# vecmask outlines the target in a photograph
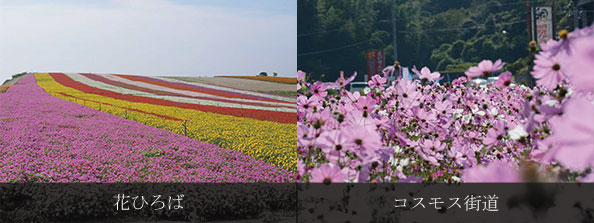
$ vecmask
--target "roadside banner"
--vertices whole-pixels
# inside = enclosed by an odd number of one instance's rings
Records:
[[[553,38],[553,34],[552,13],[552,7],[535,7],[534,9],[535,27],[536,31],[535,36],[536,36],[536,40],[539,45]]]
[[[370,77],[376,74],[379,74],[385,66],[385,55],[383,50],[369,50],[366,52],[367,60],[367,72],[368,80],[372,78]]]

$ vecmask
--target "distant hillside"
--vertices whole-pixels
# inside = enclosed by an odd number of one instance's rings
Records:
[[[12,78],[4,81],[2,85],[13,85],[17,83],[15,82],[17,82],[23,77],[27,74],[28,74],[27,72],[23,72],[21,73],[17,73],[19,74],[12,75]]]
[[[527,56],[528,30],[526,1],[498,0],[419,0],[413,1],[397,0],[396,14],[398,58],[402,65],[412,67],[414,64],[418,67],[427,66],[436,71],[457,71],[483,59],[502,59],[509,64]],[[342,69],[349,74],[355,71],[366,72],[365,51],[371,49],[384,49],[387,65],[393,64],[392,13],[392,0],[361,1],[357,0],[299,0],[298,5],[298,69],[313,73],[311,78],[333,81]],[[555,29],[572,29],[571,0],[556,0],[554,13]],[[534,0],[533,5],[551,5],[551,0]]]

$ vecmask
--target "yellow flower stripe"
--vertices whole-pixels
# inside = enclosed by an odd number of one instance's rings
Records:
[[[296,124],[279,123],[248,118],[232,116],[174,107],[126,101],[88,93],[64,86],[58,83],[48,73],[36,73],[35,77],[38,85],[53,96],[87,106],[92,108],[151,126],[164,129],[193,138],[203,142],[216,144],[224,148],[240,151],[259,160],[263,160],[267,163],[296,172]],[[187,121],[168,120],[152,115],[125,109],[120,107],[133,108],[145,112],[167,116]],[[78,98],[65,96],[58,93],[64,93]],[[102,104],[85,100],[96,101],[112,105]]]

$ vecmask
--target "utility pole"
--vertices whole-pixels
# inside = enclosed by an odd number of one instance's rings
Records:
[[[577,30],[579,28],[578,13],[577,0],[573,0],[573,14],[574,30]]]
[[[394,61],[398,61],[397,48],[397,39],[396,20],[396,0],[393,0],[392,11],[392,17],[393,39],[393,43],[394,57]]]

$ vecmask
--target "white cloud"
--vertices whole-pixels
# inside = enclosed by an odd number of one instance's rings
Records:
[[[148,75],[181,75],[186,76],[222,74],[255,74],[261,71],[271,72],[275,71],[284,76],[294,76],[296,68],[296,14],[266,14],[262,11],[242,11],[209,6],[189,5],[180,5],[161,0],[126,0],[124,1],[110,1],[100,6],[69,3],[0,4],[0,80],[7,79],[12,74],[24,71],[89,72],[104,73],[122,73]]]

